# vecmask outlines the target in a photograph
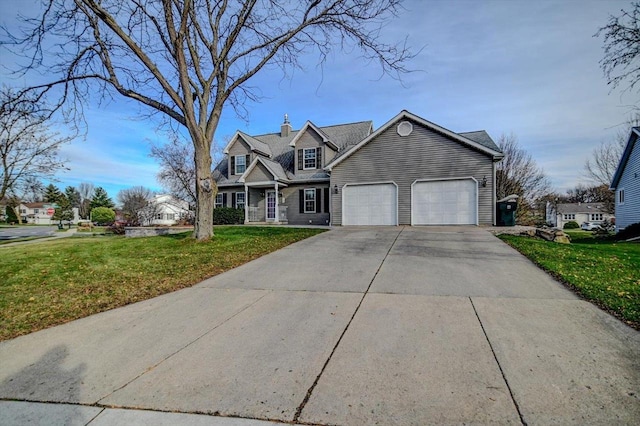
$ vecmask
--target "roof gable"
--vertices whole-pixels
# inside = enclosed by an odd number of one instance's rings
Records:
[[[288,181],[286,173],[280,164],[276,162],[260,157],[256,157],[253,161],[238,180],[239,183],[244,183],[253,170],[260,164],[271,174],[274,180],[283,181]]]
[[[318,127],[310,121],[308,120],[291,141],[289,144],[290,147],[295,147],[296,143],[302,136],[305,133],[310,129],[316,132],[321,138],[324,143],[329,145],[336,151],[340,148],[336,144],[332,142],[330,138],[322,129]]]
[[[273,156],[271,150],[267,144],[251,136],[239,131],[237,131],[233,138],[232,138],[223,151],[224,154],[228,154],[231,147],[238,139],[242,139],[250,148],[253,151],[269,157]]]
[[[357,144],[346,150],[343,154],[338,156],[329,164],[324,168],[328,171],[348,158],[372,140],[401,120],[405,119],[409,119],[431,130],[441,134],[453,140],[490,156],[495,160],[501,159],[504,155],[497,149],[489,147],[470,138],[460,134],[455,133],[449,130],[428,121],[408,111],[404,110],[398,114],[374,132]],[[479,132],[469,132],[474,134],[482,132],[488,136],[483,130]],[[474,136],[479,139],[479,135],[471,135]]]
[[[640,135],[640,127],[633,127],[626,146],[622,156],[613,177],[611,182],[610,189],[615,190],[617,187],[621,178],[638,139]]]

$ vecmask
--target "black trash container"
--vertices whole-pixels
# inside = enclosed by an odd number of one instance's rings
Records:
[[[497,216],[497,226],[515,226],[515,217],[517,206],[517,202],[514,200],[507,201],[501,201],[497,202],[497,210],[496,208]]]

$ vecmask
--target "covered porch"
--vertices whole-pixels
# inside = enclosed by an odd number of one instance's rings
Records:
[[[284,196],[281,190],[288,185],[276,181],[268,182],[245,183],[245,196],[246,200],[245,207],[245,223],[288,224],[287,213],[288,208],[284,203]]]

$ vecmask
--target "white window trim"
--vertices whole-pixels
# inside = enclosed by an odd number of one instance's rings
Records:
[[[214,208],[224,207],[223,206],[224,199],[222,193],[218,193],[215,198],[214,201]],[[218,202],[218,197],[220,197],[220,202]]]
[[[590,216],[591,221],[600,221],[604,220],[604,214],[600,213],[591,213]]]
[[[237,209],[240,208],[244,208],[245,202],[246,202],[245,197],[245,192],[236,192],[235,195],[235,206],[233,206]],[[238,199],[239,195],[241,195],[243,199],[242,206],[243,207],[238,207],[239,204]]]
[[[304,213],[316,213],[316,188],[306,188],[303,193],[304,197]],[[308,211],[307,206],[307,202],[310,201],[309,202],[313,201],[313,209]],[[307,199],[307,193],[312,193],[313,195],[313,200],[309,200]]]
[[[316,148],[304,148],[302,149],[303,161],[303,170],[313,170],[317,169],[317,153]],[[314,166],[312,167],[307,167],[306,164],[306,153],[307,151],[311,151],[315,154],[313,154],[314,158]]]
[[[617,205],[621,206],[625,204],[625,193],[624,188],[619,188],[616,195],[617,195],[616,199],[617,203]]]
[[[244,155],[236,155],[234,161],[234,174],[237,175],[241,175],[246,172],[247,167],[246,160],[246,156]],[[244,170],[240,172],[238,170],[238,159],[242,157],[243,161]]]

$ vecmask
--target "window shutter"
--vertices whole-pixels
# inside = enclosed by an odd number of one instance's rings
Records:
[[[227,205],[227,193],[223,193],[223,200],[222,207],[226,207]]]
[[[231,207],[235,208],[236,206],[236,194],[235,192],[230,195],[232,195],[232,199],[231,203],[232,203]]]
[[[322,149],[323,148],[319,147],[316,150],[316,168],[321,169],[322,167]]]
[[[323,198],[324,206],[324,211],[325,213],[329,213],[329,188],[324,188],[324,200]]]
[[[231,156],[231,160],[230,173],[228,174],[233,175],[235,174],[235,156]]]
[[[303,151],[302,149],[298,149],[297,151],[298,155],[298,170],[303,170]]]
[[[322,189],[320,188],[316,188],[316,201],[315,199],[316,205],[316,213],[320,213],[322,212],[322,208],[321,199]]]
[[[304,189],[300,189],[299,192],[299,213],[304,213]]]
[[[250,155],[248,154],[246,155],[245,164],[245,170],[249,167],[250,161]]]

